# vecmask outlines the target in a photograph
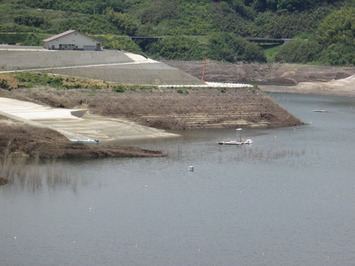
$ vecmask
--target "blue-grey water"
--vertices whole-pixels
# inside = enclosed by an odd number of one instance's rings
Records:
[[[150,141],[137,143],[142,147],[161,150],[168,154],[167,158],[113,159],[56,162],[49,165],[63,178],[49,184],[23,184],[7,185],[0,188],[0,265],[250,265],[355,265],[355,98],[310,95],[274,94],[270,97],[308,124],[304,126],[278,129],[243,129],[242,138],[253,138],[254,144],[247,146],[220,146],[218,141],[239,138],[234,129],[180,131],[183,137],[176,139]],[[313,109],[327,109],[328,113],[315,113]],[[46,166],[42,166],[39,170],[48,171]],[[195,171],[189,171],[189,166],[193,166]]]

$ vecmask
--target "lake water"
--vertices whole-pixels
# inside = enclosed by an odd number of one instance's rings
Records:
[[[58,162],[51,165],[64,178],[41,186],[35,184],[4,186],[0,188],[0,265],[250,265],[355,265],[355,98],[274,93],[271,97],[303,121],[310,124],[301,127],[274,129],[243,129],[242,138],[253,138],[254,144],[247,146],[220,146],[218,141],[239,138],[234,129],[180,131],[183,137],[176,139],[142,142],[138,146],[161,150],[168,154],[167,158],[111,159]],[[327,109],[329,113],[315,113],[313,109]],[[194,171],[189,171],[189,166],[194,166]]]

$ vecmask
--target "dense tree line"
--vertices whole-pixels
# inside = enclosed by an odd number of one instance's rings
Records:
[[[245,37],[293,38],[294,40],[278,48],[275,59],[282,62],[315,62],[339,65],[345,64],[354,65],[354,11],[355,5],[353,0],[129,0],[13,0],[0,3],[0,32],[31,32],[31,37],[21,38],[27,44],[40,43],[40,39],[35,37],[40,33],[54,34],[70,29],[75,29],[84,33],[103,36],[106,47],[135,51],[159,58],[189,60],[207,58],[232,62],[241,61],[248,62],[257,61],[266,62],[265,51],[260,46],[247,42]],[[139,47],[128,38],[122,37],[127,35],[165,36],[164,40]],[[5,35],[1,35],[2,40],[6,41]]]
[[[88,14],[100,14],[104,13],[107,8],[110,8],[117,12],[123,11],[126,6],[125,0],[103,0],[105,1],[99,0],[64,0],[20,0],[19,3],[23,4],[29,7],[36,8],[47,9],[62,10],[74,12],[78,12]]]
[[[354,51],[355,43],[355,7],[345,7],[332,13],[323,20],[315,31],[313,36],[308,40],[302,40],[296,39],[284,45],[276,57],[279,61],[288,62],[296,62],[303,63],[316,61],[328,64],[337,65],[355,65],[355,55]]]

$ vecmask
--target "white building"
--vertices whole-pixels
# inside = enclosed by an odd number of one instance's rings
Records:
[[[102,50],[102,42],[101,42],[86,35],[78,32],[75,30],[69,30],[67,31],[43,40],[45,49],[54,50],[79,50],[94,51],[98,51]]]

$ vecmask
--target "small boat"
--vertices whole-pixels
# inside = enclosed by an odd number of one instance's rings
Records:
[[[218,143],[221,145],[241,145],[244,143],[240,141],[222,141]]]
[[[325,110],[321,109],[323,110],[313,110],[313,112],[320,112],[325,113],[329,111]]]
[[[90,143],[99,143],[99,140],[89,139],[69,139],[70,141],[75,142]]]
[[[244,141],[222,141],[218,143],[221,145],[237,145],[252,144],[253,142],[253,140],[252,139],[248,139]]]
[[[244,144],[252,144],[253,142],[253,140],[252,139],[248,139],[244,141]]]
[[[253,140],[252,139],[248,139],[244,141],[242,141],[242,137],[241,134],[242,128],[238,128],[236,129],[237,133],[239,130],[239,141],[231,140],[233,141],[222,141],[218,143],[221,145],[235,145],[252,144],[253,142]]]

